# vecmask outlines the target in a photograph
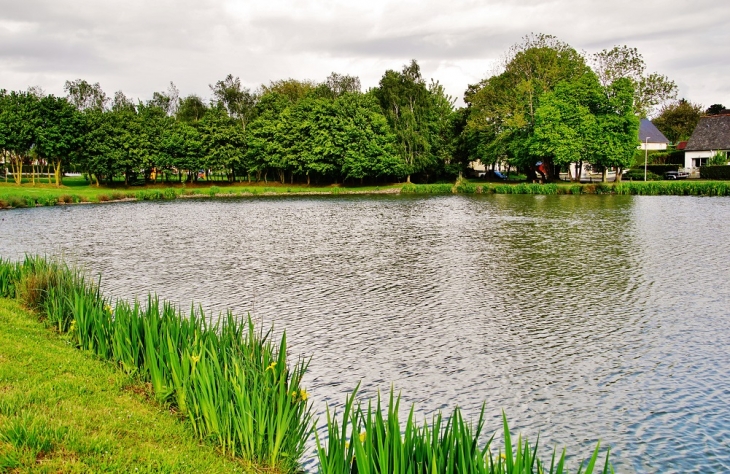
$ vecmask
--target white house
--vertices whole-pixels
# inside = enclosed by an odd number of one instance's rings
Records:
[[[707,160],[719,152],[727,157],[730,150],[730,115],[716,115],[701,117],[689,140],[685,149],[685,168],[689,169],[694,168],[698,168],[706,164]]]
[[[639,132],[639,140],[641,143],[637,149],[650,151],[657,150],[666,150],[669,143],[669,141],[663,134],[650,120],[641,118]]]

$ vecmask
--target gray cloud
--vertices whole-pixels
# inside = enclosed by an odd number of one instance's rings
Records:
[[[109,92],[120,89],[134,97],[147,98],[174,80],[183,93],[209,94],[207,85],[231,72],[252,87],[283,77],[322,79],[333,71],[360,75],[365,87],[375,86],[385,69],[399,67],[413,57],[420,61],[425,76],[441,80],[451,94],[460,97],[467,85],[484,77],[507,48],[532,31],[553,34],[580,50],[592,52],[618,44],[636,46],[644,54],[648,70],[666,74],[680,85],[680,95],[704,104],[730,101],[730,65],[726,60],[730,55],[730,10],[722,1],[599,1],[571,0],[541,1],[406,1],[376,0],[364,5],[344,1],[270,0],[263,2],[243,2],[235,0],[164,0],[152,2],[140,0],[0,0],[0,88],[19,89],[38,84],[50,92],[61,94],[64,80],[80,77],[99,83]]]

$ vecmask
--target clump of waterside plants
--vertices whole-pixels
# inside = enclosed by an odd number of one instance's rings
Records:
[[[215,442],[223,453],[244,458],[274,472],[297,472],[313,423],[307,392],[300,384],[308,363],[301,359],[292,363],[288,360],[285,334],[275,345],[270,332],[256,331],[251,319],[239,320],[229,312],[212,324],[201,309],[193,307],[188,315],[151,295],[145,304],[118,301],[114,303],[100,294],[99,285],[63,264],[38,257],[26,257],[24,261],[16,263],[0,260],[0,296],[16,297],[25,305],[40,312],[55,329],[68,335],[75,346],[118,364],[124,370],[151,384],[156,399],[172,407],[189,420],[198,437]]]
[[[379,393],[374,406],[370,400],[366,407],[356,400],[357,387],[346,401],[341,417],[327,409],[327,432],[326,443],[316,434],[320,473],[325,474],[385,473],[398,474],[566,474],[566,450],[559,455],[554,450],[550,463],[546,464],[537,457],[538,442],[533,448],[521,435],[513,444],[506,417],[503,413],[504,451],[499,450],[494,455],[491,449],[493,437],[482,448],[479,444],[484,424],[484,404],[476,424],[466,421],[457,406],[448,419],[439,411],[430,422],[417,423],[412,405],[404,427],[399,419],[400,397],[391,389],[387,404],[384,408]],[[581,463],[577,474],[593,474],[599,455],[600,442],[585,465]],[[613,472],[607,451],[602,473]]]
[[[98,284],[63,263],[40,257],[26,257],[21,263],[0,259],[0,297],[16,298],[27,307],[38,312],[56,331],[66,335],[75,346],[117,364],[123,370],[151,385],[155,398],[189,420],[198,437],[214,442],[224,454],[243,458],[268,472],[301,473],[301,459],[315,426],[307,393],[301,382],[308,365],[306,360],[288,361],[285,334],[275,345],[271,332],[256,330],[250,318],[241,321],[228,311],[212,324],[201,308],[192,307],[188,314],[152,295],[145,302],[112,301],[101,294]],[[399,418],[400,398],[391,391],[386,407],[379,396],[366,406],[356,399],[358,387],[347,398],[341,417],[327,409],[326,437],[315,433],[320,474],[385,474],[566,474],[566,450],[546,463],[537,458],[537,448],[520,437],[514,442],[503,414],[504,451],[492,452],[492,440],[481,446],[484,421],[484,406],[477,423],[466,422],[457,406],[448,418],[438,412],[430,422],[418,423],[412,406],[404,426]],[[593,474],[600,450],[598,445],[584,467],[581,463],[578,474]],[[606,455],[602,473],[613,472]]]

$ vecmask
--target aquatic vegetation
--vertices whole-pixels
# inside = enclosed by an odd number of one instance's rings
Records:
[[[115,363],[123,371],[150,385],[154,397],[187,419],[198,437],[214,442],[222,453],[245,459],[273,472],[299,472],[301,459],[314,430],[310,395],[301,383],[309,361],[305,359],[289,360],[285,333],[276,342],[271,331],[256,329],[250,318],[239,319],[229,311],[213,322],[201,307],[192,306],[188,314],[150,294],[145,302],[112,301],[101,294],[99,285],[83,273],[56,260],[28,256],[20,263],[0,259],[0,297],[14,298],[40,314],[47,324],[68,337],[74,347]],[[467,422],[457,406],[448,417],[439,412],[428,422],[418,423],[412,406],[404,426],[399,419],[400,397],[391,390],[386,407],[380,397],[366,406],[357,400],[358,387],[346,399],[342,416],[327,409],[327,435],[323,439],[315,432],[321,474],[355,473],[516,473],[565,473],[566,454],[554,452],[549,464],[537,458],[537,447],[520,438],[513,444],[505,415],[503,419],[504,450],[492,455],[492,440],[481,446],[484,423],[484,405],[476,423]],[[599,454],[598,445],[586,465],[579,473],[592,474]],[[607,452],[603,473],[610,471]]]
[[[275,343],[272,333],[256,330],[250,318],[241,320],[229,312],[212,324],[201,308],[194,308],[186,315],[169,303],[150,295],[145,305],[120,300],[112,302],[100,293],[98,283],[91,282],[81,273],[58,262],[39,257],[27,257],[24,261],[16,263],[0,260],[0,296],[18,298],[25,306],[39,311],[51,326],[68,335],[74,346],[116,363],[124,370],[150,383],[158,400],[175,407],[191,424],[200,439],[212,439],[224,453],[241,457],[265,467],[286,472],[295,472],[312,429],[312,416],[307,393],[300,383],[309,362],[302,360],[288,361],[285,334]]]
[[[366,473],[398,474],[402,473],[475,474],[522,474],[543,473],[557,474],[566,473],[566,453],[564,449],[559,456],[555,450],[549,465],[537,457],[538,442],[534,447],[520,437],[513,443],[506,416],[502,414],[503,420],[504,452],[500,449],[495,456],[491,449],[493,437],[481,448],[479,444],[484,424],[484,404],[476,424],[465,421],[458,406],[447,419],[439,411],[430,422],[417,423],[412,405],[404,427],[399,419],[400,399],[391,388],[387,406],[383,406],[379,393],[374,405],[370,400],[366,407],[356,401],[357,387],[346,401],[341,417],[327,409],[327,434],[326,443],[317,436],[317,449],[321,474]],[[599,456],[599,442],[583,469],[583,463],[579,468],[578,474],[591,474],[594,470]],[[602,473],[613,472],[607,451]]]

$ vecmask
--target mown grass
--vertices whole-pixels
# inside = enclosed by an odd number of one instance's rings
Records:
[[[201,442],[193,433],[189,424],[170,412],[167,406],[150,401],[151,389],[134,376],[121,371],[109,363],[73,348],[66,337],[48,329],[33,315],[11,299],[0,299],[0,472],[16,473],[27,472],[49,473],[64,472],[257,472],[240,460],[224,456],[217,452],[211,443]]]
[[[48,325],[68,336],[72,345],[118,365],[124,372],[150,384],[156,401],[172,408],[188,421],[199,438],[213,441],[223,454],[236,456],[274,472],[296,472],[312,428],[312,418],[306,390],[300,384],[307,365],[305,360],[288,361],[285,335],[275,344],[270,334],[255,330],[252,321],[236,319],[230,312],[211,325],[201,308],[193,308],[187,316],[171,305],[151,296],[145,305],[120,300],[113,304],[100,294],[98,286],[86,280],[82,274],[60,263],[37,257],[27,257],[23,262],[13,263],[0,260],[0,296],[17,298],[25,305],[43,315]]]
[[[171,410],[200,440],[214,444],[221,454],[242,459],[241,465],[271,472],[299,472],[305,444],[315,430],[307,393],[300,383],[309,363],[288,360],[285,334],[275,346],[270,334],[255,330],[250,319],[241,321],[228,312],[213,325],[200,308],[193,307],[187,315],[151,295],[145,304],[120,300],[113,303],[100,293],[98,283],[90,282],[82,273],[54,260],[27,256],[23,262],[0,261],[0,297],[14,298],[43,318],[54,331],[45,336],[68,351],[78,347],[75,358],[92,355],[117,367],[114,377],[102,374],[82,386],[81,394],[98,394],[121,385],[144,383],[147,389],[143,389],[158,411]],[[386,407],[379,398],[365,407],[356,399],[357,388],[348,397],[341,418],[327,410],[327,438],[316,437],[320,473],[451,473],[502,474],[565,473],[565,452],[553,454],[550,464],[538,460],[536,447],[519,438],[513,446],[506,418],[503,422],[504,451],[492,456],[491,441],[481,447],[484,409],[477,424],[466,423],[457,407],[448,418],[437,412],[429,424],[415,421],[413,406],[404,426],[399,419],[400,398],[391,393]],[[0,465],[8,469],[27,469],[50,458],[53,473],[68,466],[101,466],[99,470],[123,471],[135,463],[155,472],[185,472],[197,470],[200,465],[183,466],[178,458],[141,458],[134,453],[108,461],[114,465],[102,465],[115,442],[105,441],[110,448],[83,448],[94,444],[97,435],[52,418],[39,418],[32,393],[24,389],[23,380],[15,371],[23,371],[24,364],[5,363],[4,352],[0,352]],[[62,387],[70,366],[50,361],[54,348],[43,349],[44,342],[23,345],[22,327],[15,336],[28,365],[39,364],[37,370],[44,371],[44,392],[50,406],[57,401],[72,405],[75,399],[66,399],[54,386]],[[597,447],[578,472],[592,474],[600,451]],[[114,411],[106,429],[113,433],[120,428]],[[213,460],[209,471],[221,471],[216,466],[229,460]],[[102,419],[91,417],[87,426],[107,423]],[[29,372],[28,384],[37,384],[38,377]],[[611,472],[607,452],[603,472]],[[148,431],[157,435],[158,428],[153,424]],[[83,418],[83,404],[75,416]],[[32,394],[30,401],[22,398],[26,392]]]
[[[106,202],[127,199],[133,199],[142,201],[169,200],[184,197],[227,197],[290,194],[346,194],[398,192],[400,185],[368,186],[355,187],[325,186],[283,185],[279,183],[254,183],[250,185],[241,183],[203,182],[192,184],[163,183],[129,187],[119,186],[110,187],[93,185],[80,178],[66,178],[62,187],[44,183],[35,185],[28,183],[18,186],[11,183],[0,182],[0,208],[10,208],[44,206],[85,202]]]

